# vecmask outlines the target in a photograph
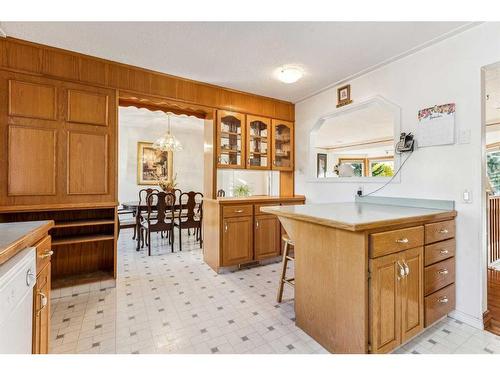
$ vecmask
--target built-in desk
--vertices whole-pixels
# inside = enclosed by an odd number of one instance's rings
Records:
[[[317,204],[297,206],[260,207],[261,212],[277,215],[288,234],[295,243],[295,309],[297,325],[332,353],[384,353],[392,351],[406,342],[430,325],[454,309],[455,294],[454,285],[455,212],[453,202],[443,201],[391,199],[381,200],[374,198],[351,203]]]

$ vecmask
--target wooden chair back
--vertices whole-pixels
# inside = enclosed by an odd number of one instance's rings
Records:
[[[148,226],[151,231],[165,231],[169,230],[173,227],[173,223],[175,202],[175,195],[171,193],[159,192],[151,192],[147,198],[147,216]],[[155,212],[155,216],[151,214]]]
[[[217,192],[217,197],[225,197],[225,191],[223,189],[219,189]]]
[[[184,227],[187,227],[191,225],[198,225],[202,218],[202,214],[203,194],[199,192],[190,191],[190,192],[181,194],[179,201],[178,215],[180,224]]]
[[[159,191],[158,189],[148,188],[146,189],[141,189],[139,192],[139,203],[140,205],[146,203],[147,205],[147,200],[148,196],[152,193],[158,193]]]

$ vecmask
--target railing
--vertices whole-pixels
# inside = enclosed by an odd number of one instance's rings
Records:
[[[489,230],[488,234],[489,242],[489,254],[488,265],[500,259],[500,196],[490,196],[488,204],[488,222]]]

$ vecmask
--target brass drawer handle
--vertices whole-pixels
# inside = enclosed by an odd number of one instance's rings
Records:
[[[437,302],[442,303],[440,304],[444,304],[448,303],[449,300],[448,300],[447,296],[442,296],[444,297],[438,298]]]
[[[226,221],[224,224],[224,231],[227,232],[228,230],[228,225]]]
[[[235,213],[242,213],[245,211],[242,209],[237,209],[239,210],[235,210]]]
[[[398,239],[394,242],[399,243],[405,244],[409,242],[408,238],[401,238],[403,239]]]
[[[449,253],[449,251],[444,249],[440,251],[440,254],[445,255]]]
[[[436,272],[441,275],[445,275],[449,273],[450,272],[446,269],[442,269]]]
[[[47,258],[52,256],[54,252],[52,250],[48,250],[50,251],[47,251],[39,256],[42,259]]]
[[[443,234],[447,234],[450,232],[446,229],[442,229],[438,232],[440,233]]]

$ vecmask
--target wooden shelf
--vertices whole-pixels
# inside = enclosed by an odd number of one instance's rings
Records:
[[[112,219],[90,219],[88,220],[84,220],[64,221],[56,222],[54,226],[54,228],[65,228],[78,227],[91,226],[104,225],[113,224],[116,222]]]
[[[221,131],[220,134],[222,137],[228,138],[230,136],[241,136],[241,133],[233,132],[231,132]]]
[[[110,240],[114,240],[114,235],[94,234],[86,235],[70,236],[52,239],[52,245],[56,246],[59,245],[63,245],[80,243],[91,242]]]
[[[237,150],[223,149],[222,148],[220,152],[226,154],[232,154],[241,153],[241,151]]]
[[[52,289],[60,289],[60,288],[73,286],[101,281],[114,280],[112,270],[108,271],[98,271],[87,273],[78,274],[69,276],[61,277],[52,280]]]

